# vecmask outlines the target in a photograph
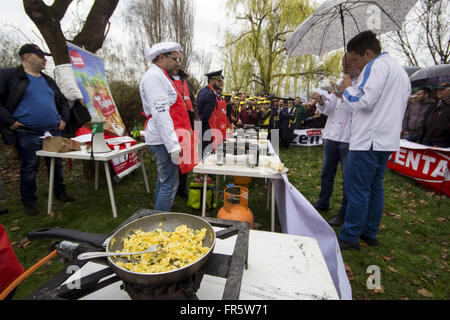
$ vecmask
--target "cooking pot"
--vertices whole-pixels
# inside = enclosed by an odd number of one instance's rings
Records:
[[[120,260],[127,261],[127,258],[119,257],[108,257],[107,260],[109,265],[122,281],[128,283],[156,287],[161,287],[179,282],[198,272],[206,264],[214,249],[216,238],[215,232],[210,224],[200,217],[181,213],[158,213],[135,220],[126,224],[118,229],[105,241],[106,235],[91,234],[74,230],[64,229],[41,229],[33,231],[28,234],[28,239],[45,238],[58,238],[77,241],[87,243],[99,247],[105,246],[106,252],[111,252],[122,251],[123,247],[123,239],[137,231],[150,232],[157,229],[161,229],[167,232],[173,232],[179,225],[185,225],[189,228],[196,230],[206,228],[206,235],[202,244],[209,248],[208,252],[197,261],[187,266],[175,270],[158,273],[142,273],[134,272],[124,269],[115,263]]]

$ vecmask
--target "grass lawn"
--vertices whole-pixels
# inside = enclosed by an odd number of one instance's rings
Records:
[[[448,261],[449,238],[450,198],[424,190],[411,180],[387,170],[384,182],[385,190],[385,211],[381,223],[379,237],[381,245],[377,247],[369,247],[362,243],[361,251],[344,251],[343,256],[355,299],[440,299],[445,300],[450,298],[450,281]],[[141,208],[153,209],[153,192],[146,194],[141,171],[137,170],[113,186],[119,218],[113,219],[106,183],[101,180],[99,190],[94,192],[94,181],[85,178],[81,161],[73,161],[70,172],[68,161],[64,159],[65,181],[68,192],[78,200],[71,204],[65,204],[54,200],[53,213],[47,217],[48,182],[44,161],[41,162],[41,170],[37,179],[40,216],[30,217],[23,215],[19,194],[19,161],[11,148],[0,145],[0,174],[5,185],[1,202],[11,213],[0,217],[0,222],[6,229],[20,262],[27,269],[48,254],[52,240],[37,240],[26,242],[26,234],[35,229],[46,227],[59,227],[98,233],[108,233]],[[288,176],[291,183],[311,202],[316,201],[319,195],[322,154],[322,147],[292,147],[287,151],[282,149],[280,157],[290,170]],[[266,209],[266,188],[263,179],[254,179],[250,187],[249,205],[255,216],[255,229],[270,231],[270,214]],[[55,258],[27,279],[19,287],[13,299],[24,299],[63,268],[63,264]],[[338,213],[342,194],[342,180],[338,171],[330,211],[322,214],[326,220]],[[381,273],[381,290],[367,290],[368,266],[379,266]],[[150,154],[145,151],[145,159],[151,192],[154,188],[156,175],[154,163]],[[186,205],[186,200],[177,196],[172,211],[201,215],[200,211],[191,210]],[[209,215],[214,217],[218,209]],[[334,228],[338,234],[340,228]],[[281,231],[278,223],[277,232]]]

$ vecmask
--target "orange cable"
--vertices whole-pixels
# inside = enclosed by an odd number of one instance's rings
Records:
[[[12,291],[29,276],[35,271],[57,255],[57,250],[54,250],[47,256],[38,262],[23,273],[10,284],[4,291],[0,293],[0,300],[4,300],[9,294]]]

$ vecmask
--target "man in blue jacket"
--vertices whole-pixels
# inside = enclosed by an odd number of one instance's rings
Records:
[[[21,67],[0,70],[0,124],[2,136],[7,144],[14,144],[21,159],[20,180],[20,192],[25,214],[30,215],[35,215],[39,214],[36,194],[36,177],[39,167],[39,158],[35,153],[42,149],[42,136],[47,132],[54,136],[61,136],[69,119],[70,113],[68,102],[57,86],[53,79],[42,73],[46,65],[46,56],[51,55],[42,51],[36,44],[24,44],[18,52],[21,59]],[[62,162],[58,158],[55,162],[55,185],[54,192],[57,199],[66,202],[71,202],[76,199],[67,194],[63,180]],[[13,139],[6,141],[5,137],[10,135],[11,131]],[[46,158],[47,169],[51,161]]]

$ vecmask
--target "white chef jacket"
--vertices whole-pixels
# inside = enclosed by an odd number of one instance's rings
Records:
[[[164,145],[169,153],[172,153],[181,150],[172,119],[170,115],[170,107],[176,102],[177,94],[172,84],[167,77],[164,72],[159,66],[152,64],[143,77],[140,84],[140,93],[143,105],[143,109],[147,117],[152,115],[145,129],[145,138],[146,144],[153,145]]]
[[[352,114],[343,108],[342,109],[343,100],[339,98],[333,94],[328,95],[329,100],[325,101],[324,105],[317,104],[317,107],[320,113],[328,116],[327,121],[325,127],[323,131],[322,138],[334,141],[348,143],[350,142],[351,126]],[[354,87],[357,83],[357,79],[356,78],[353,82]]]
[[[408,100],[411,90],[411,86],[409,78],[405,70],[398,62],[385,52],[380,54],[373,60],[367,64],[358,79],[357,87],[350,87],[345,90],[343,96],[344,103],[342,105],[347,111],[352,112],[352,119],[350,143],[350,150],[363,151],[369,150],[373,147],[373,151],[398,151],[400,147],[400,135],[402,127],[402,123]]]

